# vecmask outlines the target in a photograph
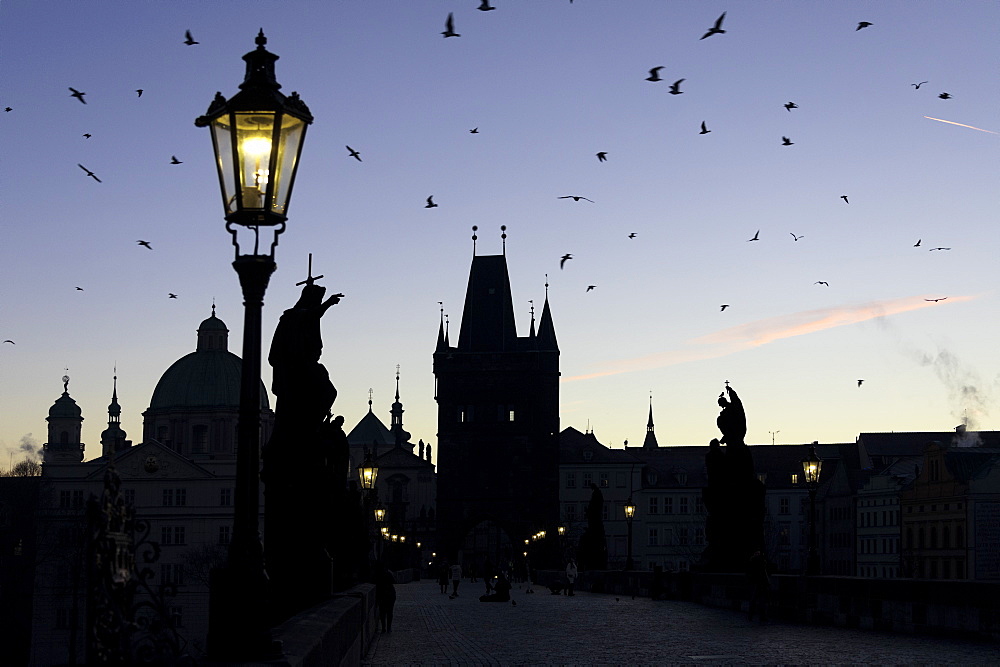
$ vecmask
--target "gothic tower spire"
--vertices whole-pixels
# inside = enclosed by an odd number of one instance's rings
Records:
[[[649,415],[647,424],[646,433],[643,445],[643,449],[653,449],[658,448],[658,443],[655,434],[652,407],[652,397],[650,394]]]

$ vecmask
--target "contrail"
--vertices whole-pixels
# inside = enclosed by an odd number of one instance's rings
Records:
[[[972,129],[983,132],[994,134],[1000,134],[1000,133],[968,125],[946,120],[926,116],[922,116],[925,118],[937,121]]]
[[[927,302],[924,296],[909,297],[805,311],[755,321],[729,328],[686,341],[685,347],[635,358],[606,362],[593,372],[562,378],[562,382],[578,381],[721,357],[786,338],[808,334],[832,328],[853,324],[919,309],[972,300],[976,296],[952,295],[949,300],[940,304]]]

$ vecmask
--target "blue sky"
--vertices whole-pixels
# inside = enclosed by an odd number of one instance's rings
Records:
[[[265,338],[293,301],[310,251],[327,287],[348,296],[325,317],[325,362],[340,393],[333,410],[353,424],[366,412],[369,388],[385,422],[399,363],[404,422],[414,438],[435,441],[432,358],[441,300],[457,333],[472,250],[471,225],[479,226],[478,253],[500,253],[500,225],[507,225],[507,254],[520,333],[528,332],[530,299],[540,308],[546,281],[561,351],[563,427],[590,428],[606,444],[641,443],[651,391],[660,444],[700,444],[715,436],[716,395],[729,379],[747,404],[749,442],[851,441],[861,431],[948,430],[967,416],[974,428],[994,429],[1000,372],[995,281],[1000,88],[996,68],[1000,7],[994,2],[836,2],[495,1],[496,11],[476,12],[477,0],[402,2],[58,2],[7,0],[0,4],[0,108],[0,177],[4,205],[0,268],[0,337],[17,343],[0,345],[0,450],[18,451],[24,435],[45,442],[45,418],[69,367],[70,392],[84,410],[87,458],[97,455],[116,363],[124,427],[134,441],[141,440],[141,415],[163,370],[195,346],[195,330],[215,301],[238,355],[243,312],[207,130],[193,127],[216,93],[235,94],[257,29],[264,28],[284,92],[298,91],[313,115],[264,313]],[[726,34],[698,39],[724,10]],[[461,38],[441,37],[449,11]],[[69,86],[87,93],[85,106],[69,96]],[[680,95],[669,95],[668,84],[683,77]],[[77,167],[79,162],[103,179],[97,184]],[[347,157],[346,144],[360,151],[363,163]],[[644,81],[657,65],[664,82]],[[200,45],[182,44],[188,28]],[[583,194],[595,203],[558,198]],[[429,194],[440,207],[422,207]]]

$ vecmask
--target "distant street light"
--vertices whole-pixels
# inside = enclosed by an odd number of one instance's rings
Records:
[[[624,510],[626,518],[628,532],[627,541],[627,549],[626,570],[632,570],[634,567],[632,552],[632,544],[633,540],[632,531],[632,525],[636,507],[630,495],[624,506]]]
[[[815,500],[822,464],[822,460],[816,453],[815,449],[818,442],[814,442],[810,447],[808,455],[801,461],[806,482],[809,489],[810,506],[809,519],[810,533],[806,569],[806,575],[818,575],[820,571],[820,564],[817,546],[816,523],[816,511]]]

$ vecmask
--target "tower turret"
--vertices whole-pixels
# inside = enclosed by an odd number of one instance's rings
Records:
[[[118,402],[117,393],[117,378],[115,374],[112,400],[108,408],[108,428],[102,432],[101,438],[102,450],[102,456],[109,458],[115,453],[123,451],[133,445],[127,438],[127,434],[121,427],[120,423],[121,407]]]
[[[48,426],[48,441],[43,447],[43,463],[78,463],[83,460],[85,445],[80,441],[83,422],[82,411],[75,401],[70,396],[68,392],[69,375],[63,375],[64,391],[51,407],[47,418]]]

